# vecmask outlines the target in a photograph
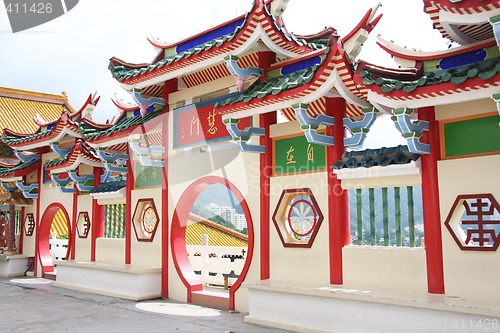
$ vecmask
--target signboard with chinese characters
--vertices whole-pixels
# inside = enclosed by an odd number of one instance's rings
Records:
[[[322,171],[326,169],[326,156],[325,147],[321,145],[309,143],[304,135],[300,134],[295,136],[276,138],[273,141],[274,148],[273,165],[273,171],[274,175],[283,175],[293,173],[300,173]]]
[[[219,141],[229,141],[231,137],[227,130],[225,125],[222,120],[222,115],[218,114],[214,106],[215,101],[211,100],[210,104],[206,102],[193,104],[183,107],[174,110],[174,140],[173,144],[175,149],[182,148],[192,147]],[[250,118],[243,118],[237,126],[241,129],[251,126]]]
[[[159,167],[143,166],[137,161],[135,171],[135,187],[138,188],[144,187],[161,186],[162,184],[162,168]]]

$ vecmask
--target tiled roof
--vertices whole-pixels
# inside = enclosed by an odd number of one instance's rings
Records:
[[[352,168],[361,168],[359,167],[369,168],[375,166],[385,166],[397,164],[407,164],[420,158],[421,154],[412,153],[408,151],[408,147],[400,145],[396,147],[375,149],[369,149],[361,151],[349,151],[344,153],[342,159],[337,162],[333,165],[333,169],[340,170],[338,169]]]
[[[56,237],[58,238],[62,235],[68,235],[68,222],[62,210],[60,208],[56,213],[53,219],[53,221],[51,225],[50,231],[51,235],[54,231],[56,233]]]
[[[271,78],[263,82],[258,81],[258,80],[247,89],[240,94],[217,103],[215,108],[230,105],[239,102],[248,102],[254,98],[258,98],[261,99],[270,94],[276,95],[284,91],[298,87],[310,82],[313,78],[316,71],[320,66],[322,64],[316,64],[311,67],[278,77]]]
[[[126,180],[120,180],[118,181],[114,181],[102,183],[96,188],[90,191],[90,193],[106,193],[115,192],[125,187],[126,187]]]
[[[191,213],[189,216],[186,228],[186,245],[202,245],[203,235],[206,234],[209,236],[209,246],[248,247],[248,236],[240,233]]]
[[[84,138],[88,140],[94,140],[99,138],[103,136],[108,136],[113,134],[119,132],[138,126],[142,125],[158,116],[163,111],[156,111],[152,112],[148,112],[144,117],[138,115],[130,117],[124,117],[111,127],[102,130],[95,128],[89,127],[89,125],[85,123],[80,123],[80,130],[83,134]]]
[[[362,79],[362,83],[366,86],[377,85],[385,93],[389,93],[395,90],[402,90],[406,93],[410,93],[419,87],[435,85],[450,82],[455,85],[459,85],[470,79],[477,78],[487,81],[500,72],[500,57],[495,58],[472,64],[458,67],[446,70],[430,71],[425,73],[417,79],[412,81],[404,81],[392,78],[388,78],[381,76],[375,78],[368,64],[366,69],[360,71],[359,75]]]
[[[217,48],[225,47],[227,43],[231,42],[247,25],[252,25],[256,17],[260,17],[258,8],[254,13],[255,7],[252,11],[247,13],[242,23],[238,25],[232,33],[225,34],[176,54],[167,56],[151,64],[140,67],[128,64],[116,58],[112,58],[108,68],[112,73],[113,77],[120,81],[122,81],[142,75],[160,68],[174,64],[184,59],[190,58],[199,54],[202,52]],[[307,47],[311,50],[316,50],[325,48],[327,40],[323,39],[314,40],[310,42],[288,33],[279,23],[275,22],[271,15],[267,12],[266,8],[265,14],[273,19],[272,28],[279,32],[288,42],[292,42],[299,47]],[[251,16],[252,20],[248,21]],[[242,36],[246,38],[249,36]]]
[[[29,168],[37,164],[39,162],[37,161],[32,161],[34,162],[25,163],[21,163],[15,166],[16,167],[0,168],[0,177],[5,176],[7,176],[13,174],[17,171],[24,170]]]
[[[0,133],[5,127],[20,133],[33,133],[38,129],[38,125],[32,120],[34,115],[37,113],[46,121],[52,121],[60,117],[64,108],[70,112],[74,112],[73,108],[69,105],[66,94],[58,95],[35,92],[4,87],[0,87]]]

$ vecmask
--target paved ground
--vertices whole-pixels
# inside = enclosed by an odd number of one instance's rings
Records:
[[[217,310],[179,303],[161,299],[143,302],[136,302],[110,297],[80,292],[54,287],[49,280],[29,278],[12,279],[0,278],[0,332],[49,332],[53,333],[62,332],[90,332],[94,333],[129,332],[149,333],[154,332],[218,332],[281,333],[286,331],[261,327],[243,323],[244,314]]]

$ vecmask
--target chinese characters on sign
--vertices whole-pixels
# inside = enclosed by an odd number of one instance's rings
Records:
[[[500,242],[500,206],[494,197],[490,194],[480,194],[476,195],[461,195],[457,197],[445,223],[452,236],[462,250],[477,250],[496,251]]]
[[[291,137],[273,139],[274,147],[274,174],[278,175],[294,173],[312,172],[325,170],[325,147],[320,145],[308,143],[306,138],[302,135]]]
[[[136,177],[136,188],[151,186],[162,186],[162,178],[161,176],[162,168],[156,167],[147,166],[143,166],[137,162],[135,171]]]
[[[218,114],[216,109],[214,109],[214,104],[202,105],[193,104],[174,110],[174,148],[183,148],[192,147],[218,141],[232,140],[222,120],[222,115]],[[250,118],[245,118],[240,120],[239,127],[242,129],[251,126]]]

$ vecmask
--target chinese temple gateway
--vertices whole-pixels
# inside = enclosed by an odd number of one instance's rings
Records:
[[[49,96],[30,96],[35,111],[28,130],[16,127],[22,120],[6,124],[2,137],[0,172],[1,198],[18,212],[20,231],[16,239],[18,254],[7,253],[0,262],[0,275],[24,274],[28,260],[35,276],[56,278],[55,285],[136,300],[162,298],[247,312],[246,321],[294,330],[350,332],[431,332],[460,327],[467,331],[498,329],[500,314],[500,176],[500,1],[460,0],[423,0],[423,7],[435,26],[454,46],[444,51],[426,52],[409,49],[369,34],[382,18],[377,5],[356,21],[355,28],[344,37],[331,27],[310,35],[290,34],[282,17],[288,0],[255,0],[246,14],[172,45],[149,39],[158,54],[151,63],[133,64],[113,57],[108,67],[114,80],[133,97],[135,104],[113,100],[121,115],[104,125],[91,119],[100,97],[90,95],[83,107],[74,110],[63,97],[56,115],[42,112]],[[247,222],[245,234],[205,219],[191,210],[199,195],[216,185],[231,193]],[[361,146],[375,120],[388,116],[407,144],[363,150]],[[395,59],[395,68],[386,68],[358,58],[366,38],[378,38],[378,45]],[[48,241],[68,232],[66,260],[54,260]],[[0,90],[0,109],[11,106],[22,99],[21,92]],[[27,200],[9,201],[17,193]]]

